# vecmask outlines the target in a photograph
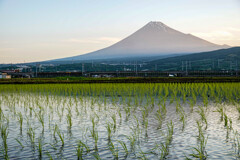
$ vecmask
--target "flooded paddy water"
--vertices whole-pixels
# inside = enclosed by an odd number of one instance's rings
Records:
[[[240,113],[240,106],[239,102],[240,94],[240,83],[205,83],[183,84],[166,84],[54,84],[32,85],[0,85],[0,159],[189,159],[239,159],[240,155],[240,145],[239,136],[240,127],[239,123]]]

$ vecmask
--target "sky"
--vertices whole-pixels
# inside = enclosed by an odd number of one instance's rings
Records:
[[[240,0],[0,0],[0,63],[15,63],[32,62],[67,57],[83,54],[107,47],[128,36],[151,21],[160,21],[169,26],[184,33],[189,33],[214,43],[219,44],[226,44],[232,46],[240,46]]]

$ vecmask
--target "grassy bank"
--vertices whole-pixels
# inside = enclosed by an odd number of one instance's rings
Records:
[[[240,78],[238,77],[169,77],[149,78],[132,77],[122,78],[93,78],[73,77],[59,77],[55,78],[39,78],[23,79],[19,78],[13,79],[0,79],[0,84],[40,84],[61,83],[210,83],[229,82],[240,82]]]

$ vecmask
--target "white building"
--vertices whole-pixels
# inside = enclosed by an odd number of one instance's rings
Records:
[[[11,75],[9,75],[6,73],[0,73],[0,79],[11,79]]]

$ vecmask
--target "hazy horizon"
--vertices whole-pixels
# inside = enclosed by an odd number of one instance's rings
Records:
[[[155,0],[143,1],[135,0],[129,1],[125,0],[121,1],[111,1],[107,0],[90,2],[86,1],[68,0],[70,1],[58,0],[49,1],[45,0],[38,1],[24,0],[14,0],[10,1],[4,0],[0,0],[0,63],[17,63],[48,60],[79,55],[107,47],[128,36],[151,21],[160,21],[167,25],[184,33],[189,33],[211,42],[221,45],[226,44],[232,46],[240,46],[240,2],[237,0],[213,0],[210,2],[206,0],[196,1],[184,0],[177,2],[172,2],[165,0],[161,1]]]

